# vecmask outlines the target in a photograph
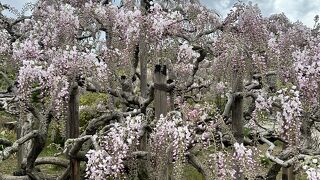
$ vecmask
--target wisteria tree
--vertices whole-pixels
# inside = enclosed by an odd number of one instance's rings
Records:
[[[9,18],[2,13],[6,10],[15,11],[12,7],[0,3],[0,37],[1,77],[8,90],[0,94],[1,108],[17,117],[17,140],[13,142],[0,137],[0,145],[5,146],[0,152],[0,163],[5,163],[10,156],[18,152],[19,170],[13,173],[14,176],[1,175],[1,179],[49,179],[48,175],[41,172],[36,166],[42,164],[55,164],[64,168],[64,172],[53,179],[130,179],[153,180],[186,179],[185,170],[187,166],[196,169],[203,179],[275,179],[282,173],[282,179],[294,179],[301,175],[313,180],[320,179],[319,148],[318,138],[320,121],[318,80],[320,73],[320,45],[318,16],[312,29],[299,22],[293,23],[282,13],[263,18],[257,5],[238,2],[224,19],[195,0],[174,1],[168,0],[122,0],[120,6],[109,0],[64,0],[60,1],[39,0],[34,4],[25,6],[32,11],[30,17],[18,12],[16,18]],[[38,157],[45,148],[53,125],[59,125],[64,141],[63,153],[66,157]],[[96,96],[103,95],[100,104],[89,107],[80,105],[80,99],[86,92],[93,92]],[[89,109],[94,116],[80,128],[79,122],[80,112]],[[261,163],[261,158],[271,162],[265,168]],[[85,162],[85,167],[80,166],[80,162]]]

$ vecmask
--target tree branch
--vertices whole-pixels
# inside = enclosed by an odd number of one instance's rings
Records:
[[[265,154],[267,158],[276,163],[282,166],[283,167],[288,167],[294,164],[296,161],[301,160],[309,156],[309,155],[300,154],[295,156],[292,158],[285,161],[284,161],[281,159],[272,155],[273,150],[275,147],[275,145],[270,141],[263,137],[259,138],[265,143],[269,145],[269,147],[266,152]]]
[[[67,168],[69,164],[69,161],[65,159],[56,157],[40,157],[36,159],[35,163],[36,167],[37,165],[50,164],[51,164],[64,167]]]
[[[228,118],[231,110],[232,105],[234,101],[234,96],[231,94],[227,94],[228,100],[225,106],[225,108],[222,116],[225,118]]]
[[[38,134],[38,130],[34,130],[24,136],[15,141],[12,145],[12,146],[6,148],[2,151],[0,151],[0,161],[2,161],[10,157],[11,154],[18,151],[19,145],[21,145],[28,141],[29,140],[36,137]]]

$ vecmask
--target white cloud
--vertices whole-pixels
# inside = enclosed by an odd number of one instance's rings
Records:
[[[320,14],[320,0],[294,0],[296,1],[288,0],[277,0],[275,1],[274,10],[270,13],[275,13],[284,12],[289,19],[294,22],[299,20],[309,27],[312,27],[314,22],[313,21],[315,15]]]
[[[315,15],[320,14],[320,0],[254,0],[253,3],[258,5],[261,11],[264,16],[269,16],[272,14],[276,14],[284,12],[287,17],[293,22],[300,20],[302,22],[309,27],[313,27],[313,19]],[[202,3],[208,7],[216,10],[225,17],[236,1],[237,0],[214,0],[216,1],[208,0],[201,0]],[[243,0],[243,2],[249,2],[249,0]]]
[[[19,10],[22,10],[23,7],[26,3],[31,2],[35,2],[35,0],[1,0],[2,5],[3,4],[7,4]]]
[[[16,9],[17,9],[20,13],[26,3],[32,2],[33,3],[37,1],[35,0],[1,0],[2,5],[3,4],[6,4]],[[4,11],[6,12],[3,14],[10,16],[10,17],[14,17],[15,15],[8,11]],[[30,12],[27,12],[27,14],[30,14]]]

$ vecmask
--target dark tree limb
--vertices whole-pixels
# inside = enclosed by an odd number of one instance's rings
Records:
[[[0,138],[0,145],[8,146],[12,146],[13,143],[9,140],[4,138]]]

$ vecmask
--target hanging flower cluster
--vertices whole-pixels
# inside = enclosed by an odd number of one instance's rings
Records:
[[[2,54],[7,53],[10,49],[10,36],[8,32],[6,30],[2,29],[1,31],[0,29],[0,45],[1,43],[0,50],[0,54]]]
[[[151,135],[151,142],[155,143],[154,150],[155,151],[157,151],[162,148],[171,145],[173,146],[172,150],[174,158],[178,158],[178,154],[180,153],[184,154],[188,146],[191,141],[191,133],[186,123],[182,118],[180,112],[172,112],[171,114],[165,117],[162,116],[158,121],[154,130]]]
[[[234,161],[237,165],[237,167],[240,167],[240,172],[242,172],[248,177],[255,177],[255,169],[257,168],[257,164],[253,158],[253,151],[250,149],[245,147],[243,144],[235,143],[234,146],[235,152],[234,150],[233,159],[233,163]]]
[[[107,82],[108,74],[108,69],[105,63],[100,61],[91,53],[80,52],[75,46],[71,48],[67,47],[65,50],[53,48],[49,49],[41,54],[33,53],[24,46],[22,46],[22,49],[15,49],[18,55],[15,57],[24,57],[29,60],[23,60],[23,65],[20,69],[18,77],[19,89],[19,94],[20,100],[26,100],[31,96],[33,86],[37,84],[42,90],[41,94],[46,95],[52,99],[53,106],[59,115],[63,112],[65,103],[68,99],[70,89],[70,80],[74,81],[77,76],[85,77],[89,77],[102,85]],[[40,56],[50,60],[48,61],[43,61],[36,58]],[[36,60],[30,60],[32,55]],[[28,46],[32,49],[34,47]],[[37,52],[35,49],[33,52]]]
[[[218,180],[222,180],[227,179],[228,172],[227,172],[228,170],[226,166],[226,163],[225,154],[221,152],[217,152],[219,153],[216,153],[215,160],[216,158],[216,163],[217,175],[216,175]]]
[[[19,87],[18,92],[18,98],[23,101],[28,100],[28,98],[30,98],[31,93],[34,82],[38,82],[41,86],[46,87],[47,87],[47,83],[49,76],[48,72],[41,66],[40,66],[33,61],[23,61],[22,64],[23,64],[19,71],[18,80]]]
[[[310,168],[306,169],[307,178],[310,180],[320,180],[320,168]]]
[[[43,50],[41,50],[39,43],[39,41],[35,39],[28,39],[21,42],[17,42],[13,44],[13,57],[16,61],[21,62],[26,60],[30,60],[34,61],[37,60],[37,61],[43,58]]]
[[[153,160],[154,168],[158,170],[164,168],[168,167],[168,160],[172,157],[174,161],[174,173],[176,177],[182,176],[183,163],[185,159],[186,151],[188,147],[192,140],[191,132],[188,125],[182,118],[180,112],[173,111],[169,113],[166,117],[161,116],[156,125],[153,131],[150,136],[151,151],[155,155],[155,159]]]
[[[297,79],[299,87],[302,91],[303,96],[307,99],[312,101],[311,102],[310,106],[315,106],[318,102],[318,89],[319,91],[318,83],[318,79],[320,75],[320,58],[319,54],[320,52],[320,48],[319,39],[313,39],[309,42],[310,44],[310,48],[306,48],[302,50],[298,50],[293,53],[293,57],[295,61],[294,65],[295,71],[297,74]]]
[[[260,48],[261,50],[265,48],[267,44],[268,33],[266,28],[265,23],[263,23],[264,20],[260,11],[260,10],[257,5],[253,5],[249,3],[249,5],[246,5],[236,4],[237,9],[235,13],[239,13],[237,24],[238,29],[241,33],[240,35],[249,43],[246,45],[250,47],[248,48]]]
[[[278,130],[282,137],[290,143],[288,144],[298,144],[298,137],[300,134],[301,118],[302,104],[300,100],[300,92],[298,91],[296,86],[292,86],[290,89],[284,88],[276,92],[276,95],[267,98],[265,93],[260,93],[257,98],[255,103],[256,107],[254,114],[254,118],[257,118],[257,113],[262,112],[267,112],[269,113],[275,110],[276,118],[278,125],[279,123]]]
[[[285,88],[277,92],[277,96],[273,97],[273,101],[276,102],[280,102],[280,104],[282,108],[282,112],[277,112],[276,114],[276,118],[277,120],[280,124],[280,132],[285,139],[289,141],[290,144],[294,143],[295,144],[299,142],[300,128],[301,124],[300,119],[302,109],[302,105],[301,105],[299,92],[296,88],[296,86],[292,86],[289,90]]]
[[[115,19],[114,30],[118,30],[120,31],[119,33],[123,36],[125,41],[129,44],[137,42],[139,37],[140,37],[140,31],[141,27],[140,27],[142,19],[142,15],[140,10],[135,8],[134,10],[130,10],[123,7],[122,9],[121,7],[115,16]]]
[[[181,72],[184,73],[189,73],[191,72],[193,68],[193,62],[201,55],[192,49],[193,47],[187,42],[185,42],[179,47],[178,60],[176,67],[176,70]]]
[[[302,163],[304,163],[303,168],[303,169],[307,175],[307,178],[310,180],[320,180],[320,164],[317,158],[315,157],[310,157],[306,159],[307,160]]]
[[[220,25],[220,20],[218,14],[215,12],[210,10],[203,6],[199,3],[186,3],[186,4],[183,8],[185,12],[188,16],[188,21],[184,22],[184,28],[188,30],[195,31],[198,33],[202,33],[202,31],[204,31],[212,29]]]
[[[115,123],[107,132],[105,136],[99,137],[99,149],[91,150],[87,153],[88,161],[86,169],[86,177],[89,179],[105,179],[109,177],[115,178],[121,176],[125,167],[124,162],[125,158],[126,159],[139,143],[139,139],[143,126],[143,116],[130,117],[129,115],[123,123]]]
[[[60,46],[64,44],[69,44],[73,42],[77,34],[80,24],[78,17],[76,14],[76,9],[71,6],[72,5],[61,3],[54,3],[52,4],[47,1],[40,1],[38,4],[38,8],[35,8],[35,11],[33,11],[33,18],[29,21],[25,22],[27,27],[29,27],[30,38],[36,38],[46,47]]]
[[[156,40],[160,40],[164,37],[169,34],[174,34],[178,32],[181,27],[181,22],[183,18],[179,11],[171,11],[167,12],[163,11],[163,10],[160,4],[156,3],[152,4],[150,11],[151,10],[150,14],[148,14],[146,18],[147,26],[150,26],[151,30],[149,33],[150,33],[152,39]],[[153,38],[157,37],[156,38],[156,39]]]

